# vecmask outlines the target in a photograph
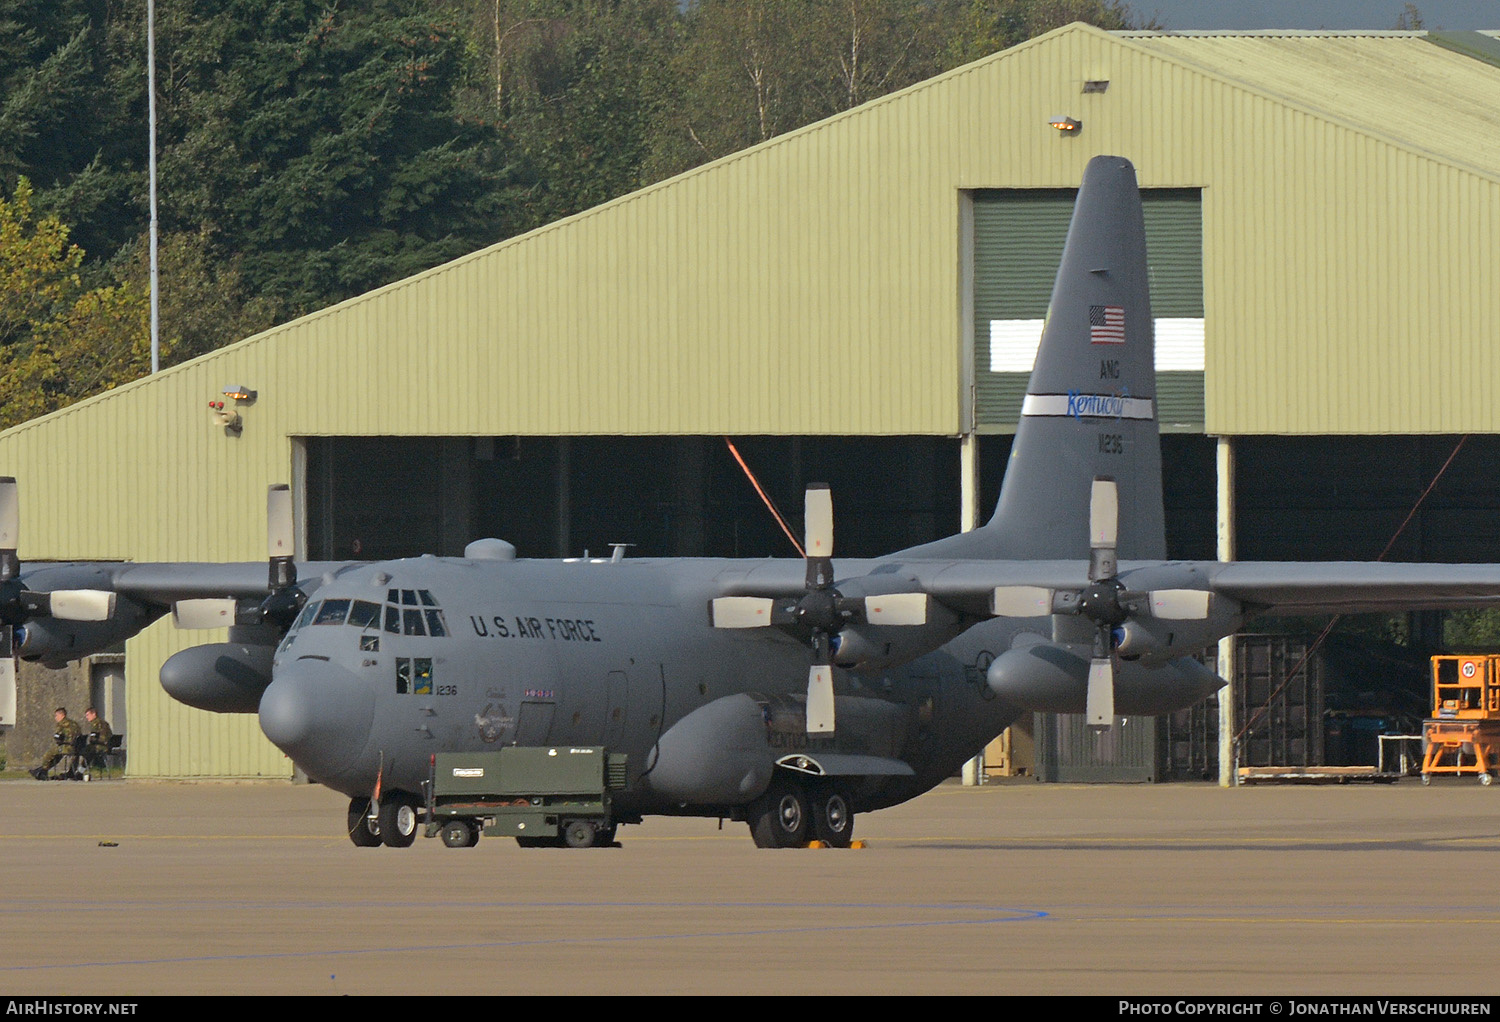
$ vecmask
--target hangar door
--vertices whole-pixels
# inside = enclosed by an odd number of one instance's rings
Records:
[[[973,192],[976,419],[980,433],[1014,432],[1076,198],[1076,189],[1010,189]],[[1163,432],[1203,432],[1203,306],[1201,192],[1197,189],[1155,189],[1142,191],[1153,313],[1156,323],[1157,393],[1159,419]]]

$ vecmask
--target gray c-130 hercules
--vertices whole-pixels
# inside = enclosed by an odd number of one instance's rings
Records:
[[[984,527],[872,560],[833,560],[833,507],[826,487],[807,492],[805,561],[664,558],[529,560],[498,539],[476,541],[461,558],[428,556],[378,563],[294,563],[289,490],[273,487],[269,501],[271,564],[20,565],[14,480],[0,490],[0,639],[28,658],[57,663],[116,643],[171,610],[184,627],[230,624],[229,641],[186,648],[162,666],[162,685],[183,703],[218,712],[258,712],[263,732],[313,779],[350,796],[349,832],[356,845],[407,846],[416,834],[431,755],[519,746],[603,746],[628,755],[628,775],[596,837],[612,841],[616,825],[658,813],[743,819],[758,846],[849,845],[856,814],[899,804],[939,784],[1024,711],[1085,712],[1101,728],[1119,714],[1161,714],[1198,702],[1223,684],[1193,657],[1259,612],[1305,613],[1486,606],[1500,603],[1500,567],[1488,565],[1167,562],[1144,228],[1134,169],[1124,158],[1095,157],[1085,171],[998,505]]]

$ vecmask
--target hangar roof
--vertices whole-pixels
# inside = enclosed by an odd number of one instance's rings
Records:
[[[1500,106],[1497,101],[1497,68],[1485,60],[1485,45],[1493,46],[1491,60],[1500,60],[1500,42],[1487,33],[1367,32],[1258,32],[1120,33],[1135,44],[1187,66],[1273,98],[1291,108],[1301,109],[1491,179],[1500,179]]]

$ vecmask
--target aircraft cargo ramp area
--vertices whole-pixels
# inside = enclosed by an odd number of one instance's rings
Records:
[[[1108,995],[1495,995],[1500,979],[1474,962],[1473,934],[1500,924],[1500,889],[1485,884],[1454,894],[1453,877],[1489,875],[1500,849],[1500,800],[1471,779],[1441,777],[1422,784],[1298,786],[996,784],[978,788],[947,784],[906,804],[861,818],[865,850],[756,850],[741,824],[659,817],[619,830],[620,848],[525,849],[498,837],[461,850],[422,840],[409,849],[353,848],[341,828],[343,796],[320,787],[267,783],[0,783],[0,842],[7,880],[0,891],[0,987],[25,994],[411,994],[460,989],[469,994],[749,994],[1078,993]],[[84,940],[58,936],[61,918],[75,919]]]

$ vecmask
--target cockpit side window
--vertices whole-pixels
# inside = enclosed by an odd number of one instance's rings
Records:
[[[389,633],[396,634],[401,634],[401,615],[398,607],[388,605],[385,607],[384,630]]]
[[[299,629],[308,625],[313,620],[321,606],[321,601],[313,601],[308,603],[293,626],[293,630]]]
[[[422,611],[414,608],[405,608],[403,612],[404,633],[408,635],[426,635],[426,630],[423,623]]]

